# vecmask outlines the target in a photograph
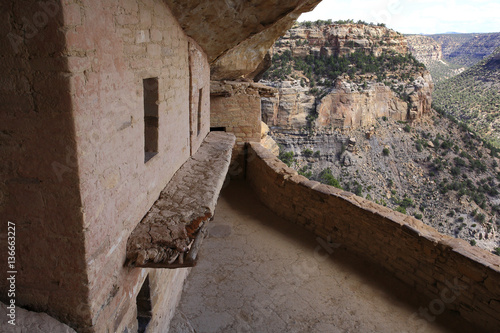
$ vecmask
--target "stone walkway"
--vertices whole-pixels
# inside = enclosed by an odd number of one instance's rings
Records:
[[[430,322],[417,315],[419,310],[429,309],[430,300],[420,298],[410,288],[391,277],[382,270],[348,254],[336,244],[326,244],[304,230],[277,217],[259,202],[244,182],[232,181],[228,187],[224,189],[217,205],[215,219],[211,222],[209,235],[203,243],[198,264],[191,272],[185,284],[180,304],[171,323],[170,333],[237,332],[385,332],[409,333],[420,332],[479,332],[455,315],[445,313],[436,317],[434,322]]]

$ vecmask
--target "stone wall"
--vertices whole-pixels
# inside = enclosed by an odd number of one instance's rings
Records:
[[[408,45],[405,37],[401,34],[393,30],[386,27],[352,23],[354,24],[335,24],[309,27],[299,26],[288,30],[280,39],[279,43],[275,44],[272,49],[273,54],[289,50],[294,57],[300,57],[304,58],[308,55],[323,56],[329,57],[333,55],[345,56],[358,50],[362,50],[366,52],[373,52],[375,56],[380,56],[382,53],[393,52],[404,54],[408,52]],[[307,45],[302,44],[303,40],[307,40]]]
[[[119,332],[136,330],[136,296],[148,273],[152,292],[154,313],[149,331],[162,331],[168,324],[180,294],[187,269],[173,271],[124,268],[126,242],[131,232],[150,208],[174,173],[199,146],[209,130],[209,66],[206,54],[185,34],[165,3],[159,0],[138,1],[134,0],[70,1],[62,3],[51,1],[34,4],[30,1],[14,1],[1,23],[5,29],[20,35],[23,42],[1,50],[3,72],[8,73],[8,80],[2,81],[0,101],[7,111],[1,113],[2,158],[9,162],[1,165],[2,216],[16,223],[18,234],[18,305],[47,312],[80,332]],[[144,89],[158,89],[158,116],[155,120],[158,134],[157,154],[145,163],[145,134]],[[25,18],[39,20],[43,12],[48,21],[44,26],[38,20],[31,24],[39,31],[29,37],[23,24]],[[143,79],[157,78],[158,85],[146,87]],[[2,230],[0,243],[4,248],[6,230]],[[51,3],[54,14],[41,6]],[[7,285],[2,278],[2,296]]]
[[[465,241],[444,235],[414,218],[397,212],[336,188],[311,181],[289,168],[259,144],[252,143],[249,147],[247,165],[247,179],[261,200],[278,215],[303,226],[325,240],[339,244],[353,252],[379,264],[420,293],[425,294],[430,300],[427,315],[431,317],[438,315],[446,308],[457,311],[467,320],[489,331],[498,331],[500,325],[500,258],[479,248],[471,246]],[[409,320],[426,320],[425,314],[409,318]]]
[[[69,23],[81,19],[78,8],[71,6],[63,8],[59,1],[45,1],[37,2],[23,0],[4,2],[0,6],[0,74],[0,103],[1,107],[0,120],[0,247],[5,250],[0,256],[0,265],[4,268],[0,274],[0,300],[11,301],[7,297],[7,221],[15,222],[16,258],[14,267],[17,272],[15,301],[17,306],[28,306],[32,310],[48,312],[65,323],[84,324],[91,322],[87,301],[88,294],[86,269],[82,206],[76,154],[77,149],[70,83],[69,66],[77,66],[80,60],[75,57],[63,55],[65,51],[65,37],[61,29],[65,21]]]
[[[89,295],[93,329],[97,331],[121,331],[136,325],[135,297],[147,274],[145,270],[124,268],[126,242],[131,232],[150,208],[175,172],[199,146],[209,130],[209,67],[206,55],[183,31],[163,1],[96,1],[80,7],[81,23],[67,32],[76,39],[67,38],[67,51],[78,55],[78,66],[70,67],[71,76],[70,81],[75,91],[73,97],[79,170],[84,217],[85,259],[88,267]],[[183,269],[177,272],[155,271],[150,273],[149,282],[156,295],[152,307],[157,310],[152,318],[151,327],[164,327],[168,324],[187,271]],[[158,154],[146,162],[144,158],[144,134],[143,79],[158,78],[158,101]]]
[[[211,86],[211,100],[210,127],[215,128],[224,128],[226,132],[235,134],[236,138],[236,143],[232,157],[232,164],[230,168],[230,176],[236,176],[241,175],[244,170],[244,147],[246,142],[260,142],[261,138],[261,96],[269,96],[275,93],[275,89],[260,84],[245,82],[223,81],[212,81]]]

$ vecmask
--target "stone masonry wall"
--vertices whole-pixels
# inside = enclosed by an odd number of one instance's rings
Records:
[[[1,33],[0,66],[3,77],[0,81],[0,101],[5,111],[0,112],[0,150],[2,161],[0,168],[0,211],[1,220],[0,244],[6,249],[7,220],[17,223],[17,305],[46,312],[80,332],[132,332],[137,329],[136,296],[148,273],[152,292],[154,314],[147,332],[160,332],[167,328],[188,270],[153,270],[124,267],[126,243],[131,232],[150,208],[175,172],[199,146],[209,130],[209,66],[206,55],[183,31],[163,0],[111,0],[65,1],[43,0],[39,2],[22,0],[1,4]],[[158,153],[145,164],[143,79],[158,78],[158,115]],[[6,278],[1,280],[2,301],[6,296]],[[2,267],[8,267],[2,253]]]
[[[278,90],[258,84],[246,82],[222,81],[212,81],[211,85],[210,114],[210,127],[224,127],[226,132],[235,134],[236,138],[236,144],[233,150],[232,161],[229,173],[233,177],[242,175],[244,171],[244,148],[246,142],[260,142],[261,136],[261,96],[266,95],[273,94]]]
[[[79,63],[77,58],[65,55],[65,37],[61,29],[65,20],[71,20],[73,6],[63,7],[60,1],[20,1],[3,1],[0,5],[0,112],[0,246],[4,250],[0,255],[0,264],[3,269],[0,275],[0,299],[5,302],[14,299],[16,306],[28,306],[31,310],[48,312],[65,323],[85,325],[91,321],[87,301],[88,296],[83,226],[83,217],[76,154],[76,143],[68,67]],[[7,279],[7,231],[8,221],[15,223],[15,262],[12,270],[17,272],[15,276],[15,296],[7,298],[9,287]]]
[[[277,214],[306,228],[327,241],[339,243],[344,247],[379,264],[420,293],[426,294],[430,300],[427,315],[432,318],[443,311],[444,307],[457,311],[467,320],[491,332],[499,332],[500,325],[500,258],[479,248],[471,246],[463,240],[449,237],[438,232],[415,218],[399,213],[339,189],[312,181],[296,173],[259,144],[251,143],[249,148],[247,164],[247,179],[261,200]],[[425,317],[414,316],[408,320],[425,320]]]
[[[75,122],[78,160],[84,218],[85,258],[88,269],[89,304],[92,321],[88,331],[122,332],[126,328],[133,332],[136,324],[136,296],[148,272],[151,288],[154,295],[152,306],[155,311],[148,331],[162,331],[168,324],[182,289],[181,284],[188,272],[185,268],[177,271],[133,269],[124,267],[127,240],[131,232],[150,208],[175,172],[199,146],[209,130],[209,66],[206,55],[184,32],[164,2],[160,0],[137,1],[133,0],[88,0],[82,6],[78,0],[72,5],[78,14],[66,31],[67,51],[75,59],[69,67]],[[157,78],[158,100],[158,154],[146,162],[144,158],[144,132],[143,79]],[[199,110],[201,126],[198,131]]]

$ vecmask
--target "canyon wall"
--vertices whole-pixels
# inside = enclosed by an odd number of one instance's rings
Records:
[[[441,44],[432,38],[428,36],[418,35],[407,35],[406,38],[408,42],[409,52],[411,52],[419,61],[423,62],[426,66],[433,62],[442,60],[443,54]]]
[[[317,107],[318,117],[315,124],[318,128],[332,127],[333,128],[354,128],[374,125],[377,118],[386,117],[402,121],[410,121],[419,119],[425,114],[430,113],[431,107],[432,81],[429,74],[426,73],[413,81],[411,85],[406,85],[406,91],[409,95],[409,100],[405,101],[387,86],[382,83],[369,84],[368,88],[360,90],[356,84],[351,84],[342,80],[338,80],[334,89],[327,95],[321,99]]]
[[[403,54],[408,52],[408,48],[407,43],[404,37],[399,33],[381,26],[376,26],[360,24],[343,24],[339,25],[331,25],[317,26],[309,28],[301,27],[296,27],[287,31],[285,35],[281,37],[273,47],[272,52],[277,53],[287,49],[291,50],[293,56],[304,57],[310,54],[327,56],[334,55],[344,56],[358,49],[372,51],[377,56],[385,52],[392,51]],[[299,40],[307,40],[307,44],[302,44]]]
[[[371,82],[364,88],[357,84],[344,79],[338,79],[328,94],[322,98],[316,98],[308,93],[309,89],[302,87],[298,81],[273,82],[268,84],[278,88],[278,95],[271,97],[262,98],[262,120],[271,127],[286,130],[299,130],[311,126],[319,130],[330,128],[346,129],[373,125],[376,119],[385,116],[396,120],[407,121],[414,121],[429,113],[431,109],[433,84],[429,72],[425,72],[405,87],[405,91],[408,95],[408,101],[403,100],[388,86],[383,83]],[[315,113],[317,118],[312,118]]]
[[[263,97],[261,100],[262,116],[262,121],[271,127],[279,127],[283,129],[299,129],[307,126],[307,116],[315,111],[316,105],[315,97],[308,94],[308,88],[301,87],[299,81],[285,81],[283,82],[267,82],[267,85],[276,88],[277,92],[274,96]]]
[[[272,49],[275,61],[269,73],[274,73],[279,68],[279,80],[261,82],[278,89],[278,95],[262,99],[262,120],[274,130],[291,130],[312,129],[322,131],[330,129],[347,129],[373,125],[377,118],[386,117],[402,121],[415,121],[431,111],[433,83],[430,75],[421,64],[417,65],[408,54],[408,44],[406,38],[399,33],[385,27],[361,24],[334,24],[329,25],[306,27],[302,25],[295,26],[276,42]],[[348,73],[336,72],[332,69],[328,69],[329,64],[334,64],[358,51],[371,56],[366,60],[378,64],[361,71],[350,72],[353,65],[341,67]],[[326,68],[319,77],[314,71],[317,66]],[[394,67],[393,62],[404,61],[404,66]],[[359,52],[350,57],[359,57]],[[323,59],[319,64],[314,59]],[[297,59],[305,59],[302,63]]]
[[[478,33],[456,34],[443,34],[429,35],[429,37],[433,39],[441,45],[444,60],[451,63],[465,67],[469,67],[480,61],[485,57],[491,54],[500,43],[500,35],[499,31],[494,33]]]

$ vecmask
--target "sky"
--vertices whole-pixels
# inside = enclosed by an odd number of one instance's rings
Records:
[[[419,33],[428,34],[451,32],[469,33],[476,32],[500,32],[500,0],[374,0],[322,0],[313,11],[301,15],[298,21],[311,21],[332,19],[333,21],[343,19],[351,19],[377,23],[385,23],[388,27],[405,34],[415,34]]]

